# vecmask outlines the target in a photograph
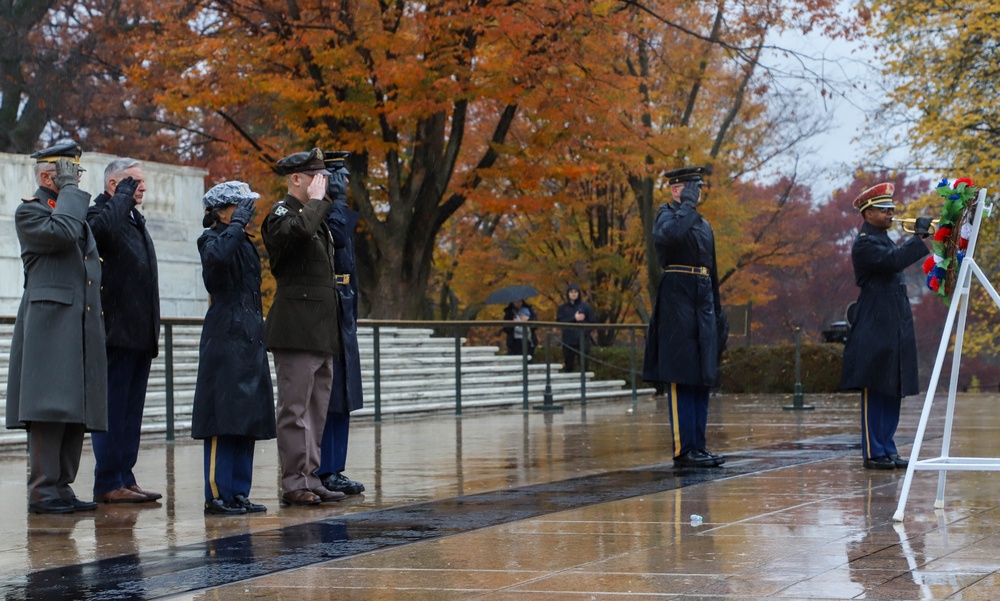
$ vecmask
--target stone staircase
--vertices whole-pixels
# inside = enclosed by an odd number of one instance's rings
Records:
[[[386,416],[407,413],[455,411],[455,341],[449,337],[434,337],[432,329],[380,327],[379,336],[381,415]],[[523,378],[521,357],[499,355],[497,346],[466,346],[463,338],[461,352],[461,397],[463,410],[503,407],[520,407],[523,402]],[[186,436],[190,429],[191,412],[198,365],[198,348],[201,327],[196,325],[173,325],[174,428],[178,438]],[[164,340],[161,332],[159,356],[153,361],[147,394],[143,425],[143,434],[162,437],[167,431],[166,378]],[[371,417],[375,414],[373,329],[360,327],[359,336],[365,408],[352,413],[353,418]],[[580,373],[560,373],[561,364],[552,364],[550,368],[551,394],[555,402],[579,401],[581,397]],[[626,380],[594,381],[592,371],[586,374],[586,401],[631,397],[631,385]],[[4,414],[6,403],[6,384],[13,324],[0,324],[0,417]],[[532,406],[542,403],[546,385],[546,365],[528,364],[528,398]],[[0,429],[0,447],[24,446],[24,431]],[[640,395],[654,394],[653,388],[638,389]],[[276,380],[272,364],[272,382]]]

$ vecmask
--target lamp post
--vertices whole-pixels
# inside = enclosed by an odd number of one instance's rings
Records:
[[[796,326],[795,329],[795,380],[793,398],[793,404],[784,406],[783,410],[813,410],[814,406],[808,405],[804,405],[804,399],[801,380],[801,339],[800,332],[801,328]]]

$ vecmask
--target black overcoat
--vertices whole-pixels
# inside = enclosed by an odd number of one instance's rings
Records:
[[[341,309],[340,322],[340,329],[342,352],[336,360],[329,409],[330,413],[347,413],[363,407],[363,395],[359,349],[357,334],[358,302],[358,287],[354,247],[354,235],[360,216],[358,212],[350,209],[344,201],[336,201],[326,221],[333,237],[335,251],[334,260],[336,274],[349,276],[349,283],[337,285]]]
[[[659,209],[653,228],[654,245],[662,272],[647,335],[642,378],[647,381],[702,386],[717,386],[719,382],[719,360],[728,336],[728,321],[722,310],[718,281],[714,236],[710,225],[691,204],[663,204]],[[676,269],[705,268],[705,275],[672,271],[669,266],[682,266]]]
[[[66,186],[60,192],[54,210],[49,203],[57,200],[57,195],[47,188],[39,188],[32,199],[28,199],[15,209],[15,230],[20,244],[25,278],[24,291],[16,318],[10,352],[6,410],[6,428],[26,428],[34,421],[83,424],[87,431],[105,431],[107,427],[107,368],[104,327],[101,317],[101,264],[94,238],[84,219],[90,195],[74,186]]]
[[[898,247],[889,237],[886,231],[865,222],[856,238],[852,248],[852,259],[857,285],[862,289],[857,302],[855,316],[844,352],[841,387],[846,390],[870,389],[887,395],[904,396],[919,393],[916,343],[910,303],[902,273],[904,269],[927,255],[929,251],[923,240],[915,235]]]
[[[210,296],[210,305],[205,318],[201,336],[198,374],[194,398],[192,422],[192,438],[199,439],[228,435],[251,437],[258,440],[275,438],[275,415],[272,383],[264,339],[261,296],[261,263],[255,248],[241,226],[218,223],[205,231],[197,242],[202,263],[204,284]]]
[[[88,209],[86,219],[93,232],[102,261],[103,285],[101,292],[107,336],[107,346],[146,352],[152,357],[157,356],[160,321],[157,260],[152,240],[147,230],[144,216],[134,209],[136,203],[134,198],[123,194],[108,195],[105,191],[94,199],[94,204]]]
[[[596,318],[592,309],[588,304],[582,300],[583,294],[579,286],[572,284],[567,288],[566,301],[557,308],[556,322],[560,322],[581,324],[586,323],[596,323]],[[579,349],[580,335],[584,330],[572,328],[561,330],[563,344],[574,349]],[[569,299],[568,292],[575,289],[579,294],[575,302]],[[578,322],[575,317],[578,311],[584,314],[585,318],[582,322]],[[589,347],[589,336],[591,331],[587,330],[588,337],[585,341],[585,345]]]
[[[286,195],[284,199],[276,203],[261,226],[262,239],[268,252],[271,270],[276,282],[276,291],[265,322],[265,339],[268,348],[305,351],[324,354],[339,355],[341,351],[339,323],[340,303],[336,287],[334,259],[335,251],[331,232],[325,220],[333,208],[332,202],[322,199],[313,199],[304,205],[292,195]]]

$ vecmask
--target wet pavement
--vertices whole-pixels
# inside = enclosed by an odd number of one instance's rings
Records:
[[[347,475],[367,484],[363,495],[315,507],[281,508],[278,503],[276,453],[273,441],[258,444],[252,499],[268,506],[268,514],[231,517],[202,515],[202,448],[198,441],[145,440],[136,472],[141,486],[166,493],[164,502],[127,506],[103,505],[95,512],[56,516],[26,515],[24,455],[0,455],[0,589],[5,599],[424,599],[547,600],[608,599],[749,600],[764,599],[1000,599],[1000,482],[989,472],[949,473],[944,510],[933,509],[937,474],[917,471],[903,523],[892,522],[904,471],[863,471],[858,444],[858,403],[853,395],[806,396],[815,411],[782,411],[788,397],[723,395],[713,398],[709,429],[710,448],[729,455],[725,468],[675,470],[669,462],[668,426],[662,401],[652,399],[567,405],[562,413],[506,411],[391,419],[380,424],[358,419],[353,425]],[[998,395],[960,395],[951,454],[1000,457]],[[907,399],[897,441],[909,452],[923,397]],[[923,458],[939,454],[944,410],[941,402],[928,429]],[[93,456],[87,448],[75,490],[81,498],[91,498]]]

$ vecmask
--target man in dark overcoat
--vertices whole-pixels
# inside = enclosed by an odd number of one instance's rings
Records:
[[[161,493],[144,489],[138,485],[133,469],[137,462],[146,392],[152,359],[157,356],[160,321],[157,262],[154,247],[143,216],[136,208],[142,203],[146,189],[141,163],[132,158],[118,158],[108,164],[104,173],[105,191],[95,198],[87,213],[87,221],[94,233],[102,259],[104,285],[101,292],[107,336],[108,378],[108,431],[92,436],[92,442],[96,461],[94,487],[95,500],[108,503],[140,503],[154,501],[162,497]]]
[[[104,326],[101,319],[101,264],[94,237],[84,217],[91,197],[78,187],[81,147],[72,141],[33,154],[38,189],[15,210],[15,228],[20,245],[25,277],[24,291],[16,319],[10,355],[6,412],[6,428],[27,428],[29,449],[28,506],[31,513],[68,513],[96,509],[98,504],[79,500],[71,487],[78,472],[85,432],[97,432],[107,428],[107,381]]]
[[[861,390],[861,420],[863,465],[869,469],[886,469],[905,468],[908,462],[899,455],[893,438],[898,424],[902,397],[919,392],[915,335],[909,299],[902,271],[930,253],[923,239],[927,237],[931,221],[929,217],[918,217],[914,235],[899,246],[888,237],[894,212],[893,183],[882,183],[863,191],[852,203],[865,220],[852,246],[852,260],[857,284],[861,289],[851,330],[844,352],[841,387],[847,390]]]
[[[333,239],[326,220],[334,204],[325,198],[329,173],[325,166],[323,150],[296,153],[277,161],[277,172],[286,177],[288,192],[284,199],[275,204],[262,224],[261,232],[276,283],[274,298],[265,322],[265,341],[273,356],[277,380],[277,439],[281,486],[281,503],[287,505],[311,505],[343,499],[346,494],[326,489],[316,474],[320,467],[320,447],[330,399],[335,355],[341,354],[340,331],[340,304],[337,290]]]
[[[364,485],[345,476],[350,420],[350,412],[359,409],[363,406],[360,358],[357,335],[358,287],[354,248],[354,235],[360,216],[358,212],[350,209],[346,201],[346,187],[349,173],[344,166],[345,154],[326,152],[326,168],[333,173],[328,182],[327,198],[333,201],[333,209],[327,218],[335,249],[334,261],[341,314],[339,321],[342,352],[335,357],[330,401],[321,444],[321,463],[317,473],[326,489],[350,495],[359,494],[365,490]]]
[[[723,465],[724,456],[711,453],[706,449],[706,430],[710,389],[719,383],[719,360],[728,336],[728,322],[722,310],[718,282],[714,236],[710,225],[698,212],[704,175],[711,173],[708,167],[689,167],[666,173],[673,200],[660,206],[653,228],[654,243],[662,272],[647,335],[643,374],[645,380],[662,384],[668,397],[672,434],[674,465],[678,467],[713,467]]]

